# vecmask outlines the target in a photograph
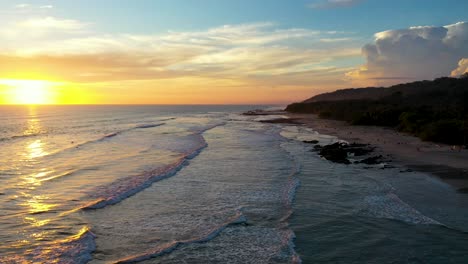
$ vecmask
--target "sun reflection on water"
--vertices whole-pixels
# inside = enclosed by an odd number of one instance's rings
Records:
[[[40,220],[36,218],[32,217],[25,217],[24,220],[24,222],[29,224],[35,227],[39,227],[43,226],[47,224],[52,220],[50,219],[48,219]]]
[[[50,204],[43,202],[50,199],[49,197],[42,195],[31,196],[25,203],[21,204],[29,208],[28,211],[31,214],[38,214],[47,212],[56,207],[57,207],[57,204]],[[29,196],[26,193],[25,196]]]
[[[26,136],[39,135],[43,129],[41,125],[40,120],[38,117],[36,108],[31,106],[29,109],[29,118],[27,121],[27,125],[24,131],[23,130],[23,135]],[[48,154],[44,149],[44,143],[41,139],[37,139],[30,142],[26,145],[26,158],[33,159],[44,156]]]
[[[23,131],[23,135],[26,136],[39,134],[42,130],[42,128],[40,124],[40,119],[34,118],[27,120],[27,126],[25,130]]]
[[[42,142],[43,141],[39,139],[30,143],[26,146],[27,150],[27,156],[29,159],[33,159],[37,158],[42,157],[48,154],[50,154],[43,150],[44,143]]]
[[[26,212],[29,214],[23,217],[23,222],[33,227],[40,227],[47,224],[52,220],[41,214],[49,212],[59,205],[50,203],[50,197],[43,195],[36,195],[32,193],[38,186],[41,186],[41,179],[51,173],[51,170],[47,168],[40,168],[42,162],[36,158],[39,158],[48,155],[48,152],[44,150],[45,142],[41,139],[33,139],[24,145],[24,160],[32,170],[31,172],[23,177],[23,181],[19,185],[25,189],[22,193],[24,200],[21,204],[26,210]],[[42,128],[40,120],[37,115],[36,108],[30,106],[27,124],[23,132],[23,136],[31,136],[38,135],[42,132]],[[36,233],[31,235],[33,239],[40,239],[41,237],[40,233]]]

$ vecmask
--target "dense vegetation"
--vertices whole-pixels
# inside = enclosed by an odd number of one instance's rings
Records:
[[[351,94],[353,90],[357,94],[369,94],[369,89],[373,90],[369,98],[355,99],[343,99],[343,90],[327,94],[325,102],[320,100],[324,95],[317,96],[300,103],[295,103],[288,106],[285,111],[297,113],[317,113],[320,117],[347,121],[354,125],[372,125],[394,127],[401,131],[408,132],[425,140],[450,144],[468,145],[468,78],[464,78],[440,78],[433,81],[424,81],[398,85],[387,88],[346,89],[346,93]],[[376,94],[382,95],[376,98]],[[361,90],[367,90],[365,93]]]

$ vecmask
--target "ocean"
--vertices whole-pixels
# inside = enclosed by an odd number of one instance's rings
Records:
[[[323,146],[340,140],[300,126],[257,122],[264,119],[278,116],[242,116],[242,112],[259,107],[253,106],[1,106],[0,112],[0,263],[304,263],[468,263],[468,195],[460,193],[435,177],[420,172],[401,172],[399,168],[381,170],[379,166],[368,168],[358,165],[334,164],[319,157],[304,140],[318,140]]]

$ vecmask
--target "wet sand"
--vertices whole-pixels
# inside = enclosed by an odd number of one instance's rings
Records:
[[[468,192],[468,150],[453,150],[452,146],[430,142],[425,142],[413,136],[396,131],[395,129],[371,126],[350,126],[346,122],[342,121],[323,119],[318,118],[317,115],[307,114],[285,114],[290,118],[307,126],[322,134],[332,135],[351,143],[355,142],[357,143],[370,144],[376,147],[376,152],[384,156],[388,156],[392,161],[414,170],[427,172],[437,176],[453,186],[461,192]]]

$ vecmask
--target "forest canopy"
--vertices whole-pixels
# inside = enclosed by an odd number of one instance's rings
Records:
[[[424,140],[451,144],[468,145],[468,78],[463,76],[459,78],[439,78],[432,81],[424,81],[402,84],[386,88],[367,88],[339,90],[335,92],[319,95],[302,102],[288,105],[286,111],[296,113],[308,113],[317,114],[322,118],[341,120],[346,121],[353,125],[369,125],[393,127],[401,131],[410,133]]]

